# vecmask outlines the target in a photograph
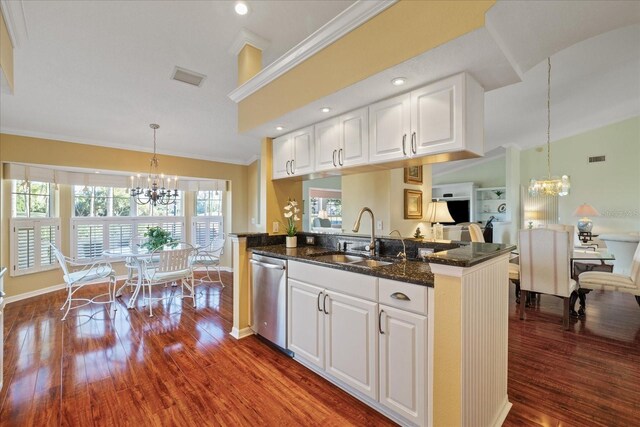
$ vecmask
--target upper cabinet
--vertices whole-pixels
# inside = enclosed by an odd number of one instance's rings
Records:
[[[315,138],[316,158],[315,171],[318,172],[365,164],[368,162],[368,147],[369,141],[367,108],[363,108],[326,121],[315,125]]]
[[[455,160],[484,155],[484,89],[467,73],[461,73],[404,94],[384,100],[355,111],[331,119],[274,140],[273,157],[274,179],[320,172],[327,172],[353,166],[391,162],[397,167],[398,160],[421,159],[423,163],[434,162],[429,156],[438,156],[436,161]]]
[[[313,172],[314,168],[314,140],[313,127],[308,127],[273,140],[273,179],[283,178],[291,176],[304,175]]]
[[[375,163],[406,158],[460,151],[468,151],[478,154],[483,154],[484,139],[483,134],[484,100],[482,87],[467,74],[461,73],[400,96],[385,100],[370,106],[370,162]]]

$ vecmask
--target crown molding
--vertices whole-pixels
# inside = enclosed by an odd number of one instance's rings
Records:
[[[228,51],[232,55],[237,56],[245,45],[247,44],[251,45],[260,50],[263,51],[270,45],[270,41],[248,30],[243,28],[238,35],[232,44]]]
[[[249,80],[234,90],[228,95],[230,99],[237,103],[246,98],[326,47],[394,4],[398,0],[360,0],[355,3],[286,53],[281,57],[266,67]]]
[[[0,0],[0,9],[4,18],[11,41],[14,48],[20,48],[28,39],[28,29],[22,0]]]

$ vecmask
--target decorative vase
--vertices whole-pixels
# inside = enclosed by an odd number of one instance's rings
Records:
[[[287,236],[286,239],[286,247],[289,248],[293,248],[297,247],[297,236]]]

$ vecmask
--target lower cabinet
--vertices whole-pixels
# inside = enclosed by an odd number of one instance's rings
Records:
[[[300,357],[372,399],[376,399],[378,387],[377,380],[377,303],[320,288],[294,279],[289,279],[289,339],[288,348]]]
[[[379,351],[380,362],[379,377],[379,402],[386,407],[418,425],[426,425],[427,393],[428,388],[427,383],[427,317],[381,304],[379,308],[380,326]]]

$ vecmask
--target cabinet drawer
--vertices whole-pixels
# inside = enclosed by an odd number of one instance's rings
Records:
[[[427,314],[428,307],[427,303],[428,297],[428,290],[426,286],[417,285],[379,278],[379,303],[421,314]]]
[[[288,277],[329,290],[334,290],[339,292],[373,301],[377,301],[377,284],[378,278],[372,276],[344,271],[328,267],[293,261],[289,261],[288,266]]]

